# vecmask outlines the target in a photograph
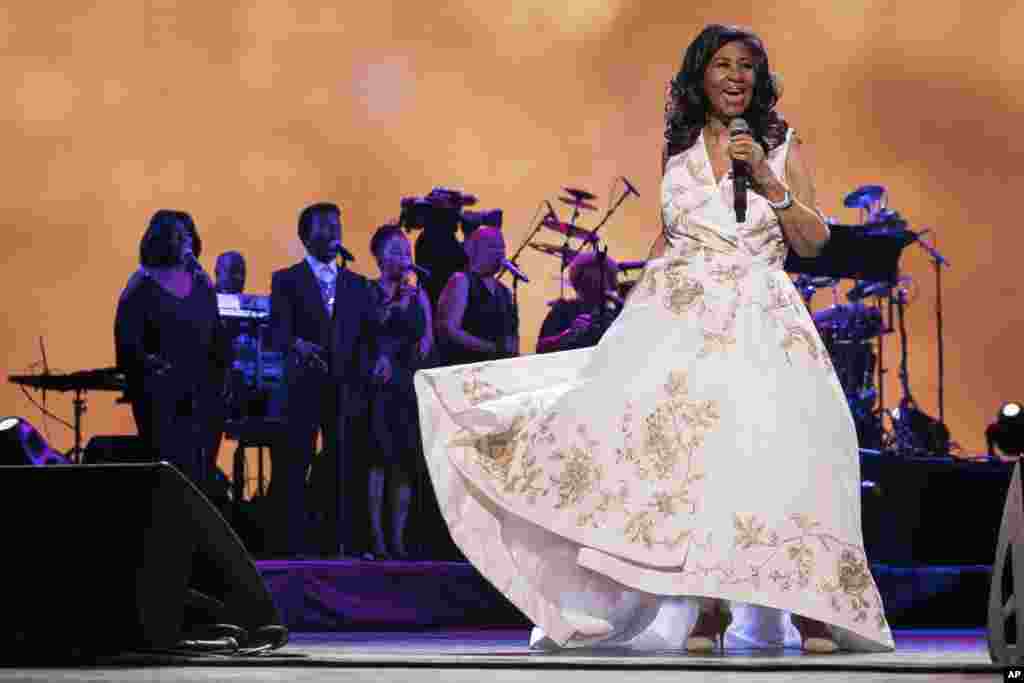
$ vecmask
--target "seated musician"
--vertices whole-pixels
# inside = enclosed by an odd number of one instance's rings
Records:
[[[230,363],[225,376],[218,378],[223,387],[220,399],[212,405],[209,415],[211,423],[209,455],[211,459],[209,466],[215,469],[223,439],[226,421],[232,409],[241,412],[243,408],[240,403],[244,397],[244,378],[239,370],[232,374]],[[246,281],[246,261],[239,251],[226,251],[217,256],[214,271],[216,293],[239,295],[244,292]],[[227,339],[232,340],[232,362],[237,361],[237,352],[233,347],[252,338],[246,334],[250,326],[244,325],[238,320],[222,318],[221,323],[223,332]]]
[[[611,258],[593,251],[585,251],[576,256],[570,267],[569,278],[576,295],[575,299],[560,299],[554,302],[541,327],[537,347],[537,353],[547,353],[588,347],[596,344],[617,312],[618,297],[615,293],[619,269],[617,263]]]
[[[242,254],[237,251],[228,251],[218,255],[215,266],[215,273],[216,281],[215,288],[218,293],[229,294],[242,294],[244,290],[246,281],[246,263]]]

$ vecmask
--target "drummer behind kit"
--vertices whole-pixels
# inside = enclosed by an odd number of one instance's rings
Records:
[[[909,230],[907,221],[886,205],[885,189],[878,185],[866,185],[851,192],[843,200],[846,207],[860,209],[862,223],[854,225],[842,225],[829,221],[833,236],[822,255],[814,259],[787,258],[787,271],[802,273],[793,282],[809,307],[812,296],[820,289],[832,289],[833,305],[813,313],[812,317],[832,360],[837,376],[847,397],[856,426],[861,448],[893,452],[906,456],[947,456],[950,448],[950,435],[944,423],[942,331],[941,324],[941,266],[949,264],[920,234]],[[910,276],[899,276],[897,264],[902,248],[915,241],[930,254],[935,265],[938,295],[937,334],[939,349],[939,420],[932,418],[919,409],[909,387],[907,340],[904,310],[909,301],[908,287],[912,282]],[[901,354],[899,374],[903,394],[897,408],[887,410],[883,388],[886,370],[882,361],[885,336],[894,332],[893,324],[898,326]],[[839,303],[838,286],[841,278],[855,279],[855,284],[846,294],[847,303]],[[885,428],[886,416],[893,427],[890,433]]]
[[[593,202],[598,196],[588,191],[574,187],[563,187],[566,196],[559,196],[558,201],[573,208],[569,221],[562,221],[549,201],[545,201],[547,213],[527,236],[510,260],[515,266],[522,251],[527,246],[546,255],[558,257],[560,261],[560,291],[558,299],[548,302],[549,306],[566,303],[565,291],[566,271],[577,257],[588,247],[598,254],[597,262],[602,271],[599,282],[606,281],[603,270],[608,247],[600,248],[599,232],[629,195],[640,197],[633,185],[624,176],[615,180],[623,184],[622,193],[606,211],[604,216],[592,230],[577,225],[583,211],[591,212],[599,209]],[[615,291],[606,291],[604,304],[589,312],[590,322],[587,329],[575,332],[571,341],[572,349],[595,345],[621,310],[624,298],[629,290],[629,284],[617,283]],[[561,235],[563,239],[561,244],[533,241],[535,237],[542,228]],[[642,261],[618,263],[618,270],[641,269],[647,264]],[[571,244],[572,239],[581,243],[574,248]]]

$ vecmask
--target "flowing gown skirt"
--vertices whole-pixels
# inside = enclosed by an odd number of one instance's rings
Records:
[[[797,639],[783,612],[794,612],[831,624],[841,646],[851,649],[885,650],[893,647],[881,600],[864,554],[860,520],[860,472],[855,429],[841,388],[809,316],[787,276],[777,267],[727,268],[697,255],[651,260],[616,321],[596,348],[423,371],[415,376],[426,459],[440,505],[454,539],[469,560],[543,631],[548,647],[614,643],[679,648],[694,619],[693,598],[718,598],[733,602],[735,619],[727,644],[777,645]]]

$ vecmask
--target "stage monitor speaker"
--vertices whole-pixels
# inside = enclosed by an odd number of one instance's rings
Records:
[[[153,460],[147,447],[140,437],[133,435],[104,435],[92,437],[87,444],[83,458],[83,462],[87,464],[122,463],[135,463],[152,462]]]
[[[4,537],[7,593],[0,635],[12,650],[28,658],[99,654],[173,648],[196,626],[229,623],[252,633],[264,627],[281,625],[280,617],[256,568],[238,537],[204,496],[168,463],[53,466],[49,467],[9,467],[0,469],[0,514],[7,522]]]

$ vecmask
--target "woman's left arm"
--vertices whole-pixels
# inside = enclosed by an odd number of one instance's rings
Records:
[[[425,318],[425,328],[424,333],[419,341],[418,348],[421,359],[427,358],[432,350],[434,344],[433,323],[429,298],[427,296],[424,290],[420,288],[417,295],[417,299],[424,314]]]
[[[790,143],[785,170],[787,182],[793,203],[787,208],[776,211],[784,234],[796,254],[805,258],[813,257],[819,254],[830,237],[829,229],[820,213],[816,209],[816,193],[812,170],[808,161],[804,145],[800,138],[794,135]],[[785,199],[786,189],[772,172],[771,179],[762,188],[762,195],[774,203],[780,203]],[[758,179],[754,177],[754,185],[760,185]]]
[[[816,209],[816,196],[813,174],[805,154],[803,143],[794,135],[789,147],[785,172],[786,185],[777,177],[768,163],[763,150],[751,137],[744,135],[736,138],[729,145],[735,149],[734,157],[749,162],[752,169],[752,190],[775,204],[781,204],[786,200],[787,186],[792,202],[785,208],[775,209],[786,240],[797,255],[807,258],[818,256],[830,236],[829,229],[820,213]]]

